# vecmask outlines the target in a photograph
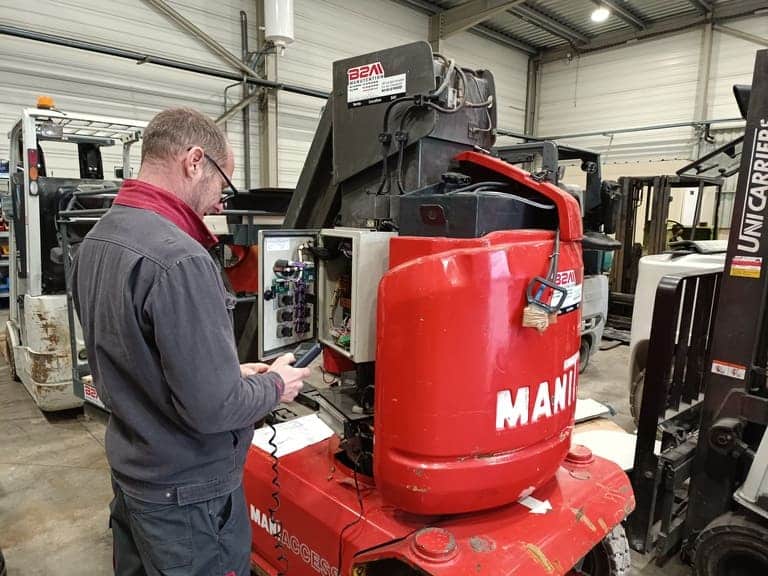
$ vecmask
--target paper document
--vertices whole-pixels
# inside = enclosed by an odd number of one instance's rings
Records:
[[[612,413],[609,407],[591,398],[585,399],[577,399],[575,413],[575,422],[578,423],[593,419],[603,415],[608,415]]]
[[[332,429],[319,419],[316,413],[277,424],[274,427],[277,433],[273,443],[277,445],[277,458],[297,451],[331,437],[333,433]],[[255,431],[252,444],[258,448],[268,453],[272,451],[269,441],[273,433],[270,427],[265,426]]]

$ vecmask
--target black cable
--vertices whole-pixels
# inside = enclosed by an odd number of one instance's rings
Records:
[[[353,475],[357,498],[360,511],[358,517],[343,528],[340,534],[338,552],[338,561],[337,563],[339,575],[343,574],[342,567],[343,545],[343,541],[344,535],[348,529],[350,529],[363,520],[364,509],[362,496],[359,485],[357,471],[360,460],[363,455],[361,451],[358,455],[354,463],[353,471]]]
[[[271,495],[274,504],[268,509],[269,515],[270,528],[274,527],[276,531],[273,535],[275,538],[275,549],[277,552],[277,561],[282,569],[278,569],[277,576],[286,576],[288,569],[288,560],[284,553],[284,549],[282,545],[282,526],[276,518],[276,514],[280,507],[280,501],[279,460],[277,456],[278,447],[275,441],[277,435],[277,431],[273,424],[267,420],[266,424],[270,429],[272,433],[268,441],[271,450],[270,455],[272,462],[271,466],[273,473],[272,483],[273,487],[273,491]]]

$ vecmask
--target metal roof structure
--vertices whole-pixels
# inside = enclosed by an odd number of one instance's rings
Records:
[[[675,32],[708,22],[719,25],[729,20],[768,12],[768,0],[394,0],[430,15],[430,42],[435,46],[441,38],[466,30],[536,55],[555,57],[574,50],[581,53]],[[594,22],[591,18],[592,11],[601,6],[610,10],[610,16],[603,22]]]

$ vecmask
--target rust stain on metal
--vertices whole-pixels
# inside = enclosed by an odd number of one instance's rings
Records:
[[[539,547],[531,543],[524,543],[523,545],[527,553],[545,570],[547,574],[552,574],[555,572],[555,568],[553,564]]]
[[[598,524],[603,532],[608,532],[609,528],[607,524],[601,516],[599,519],[598,517]]]
[[[586,514],[582,508],[577,509],[573,508],[571,509],[575,516],[577,521],[584,523],[591,532],[597,532],[597,528],[591,520]]]
[[[474,552],[481,553],[485,553],[490,552],[496,549],[496,543],[492,540],[488,538],[481,536],[474,536],[469,539],[470,546]]]
[[[414,485],[406,485],[406,489],[411,491],[414,492],[425,493],[429,491],[429,489],[425,487],[422,487]]]
[[[30,356],[30,373],[34,381],[39,382],[47,382],[49,378],[51,371],[55,369],[54,363],[55,357],[47,355],[35,354]]]

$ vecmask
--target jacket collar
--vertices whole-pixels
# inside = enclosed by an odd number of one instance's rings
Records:
[[[155,213],[171,222],[197,241],[208,250],[218,243],[218,238],[212,234],[200,216],[178,197],[166,190],[143,181],[135,179],[126,179],[112,204],[148,210]]]

